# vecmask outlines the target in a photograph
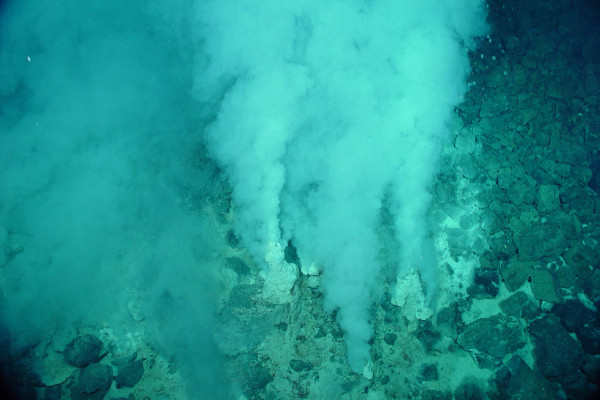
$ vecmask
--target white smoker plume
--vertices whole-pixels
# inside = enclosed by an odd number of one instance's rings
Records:
[[[480,0],[368,1],[265,1],[219,0],[200,3],[197,14],[202,53],[197,62],[197,96],[216,110],[216,117],[207,129],[211,150],[233,182],[237,233],[259,263],[263,263],[271,243],[284,243],[291,238],[301,259],[324,266],[324,288],[328,309],[339,308],[338,321],[346,333],[349,362],[354,371],[360,371],[369,359],[369,340],[372,333],[368,313],[380,266],[377,229],[383,200],[387,197],[400,249],[398,271],[418,270],[427,279],[433,279],[432,267],[422,260],[431,259],[426,214],[430,199],[429,188],[453,110],[467,90],[466,79],[470,71],[466,49],[474,47],[474,38],[486,32],[484,1]]]

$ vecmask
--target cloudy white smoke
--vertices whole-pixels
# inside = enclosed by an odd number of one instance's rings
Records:
[[[180,361],[189,374],[189,381],[214,398],[223,394],[215,347],[210,338],[213,321],[214,254],[222,247],[208,219],[194,207],[214,177],[190,163],[202,147],[201,122],[205,122],[208,145],[233,185],[236,231],[259,264],[274,244],[292,241],[304,263],[323,266],[323,285],[329,310],[338,309],[338,320],[346,334],[350,364],[358,372],[369,358],[369,309],[382,263],[379,254],[383,245],[377,233],[384,205],[395,229],[397,272],[415,270],[433,284],[435,271],[426,215],[430,199],[429,188],[451,113],[467,89],[468,60],[466,51],[485,30],[484,0],[384,0],[278,1],[221,0],[161,2],[91,0],[84,3],[75,0],[25,1],[0,3],[0,160],[0,263],[1,273],[0,324],[27,345],[67,327],[103,324],[135,330],[127,305],[133,289],[140,291],[150,340]],[[188,96],[193,82],[193,99]]]
[[[373,293],[382,262],[378,257],[381,246],[377,233],[384,200],[392,219],[399,251],[396,256],[398,272],[417,270],[433,287],[435,269],[426,215],[430,200],[429,188],[453,110],[467,90],[466,79],[470,70],[466,49],[474,49],[474,39],[486,32],[484,0],[293,1],[265,0],[260,1],[218,0],[198,2],[196,31],[202,48],[196,63],[196,96],[216,110],[216,116],[207,129],[211,150],[232,181],[237,232],[258,262],[262,264],[271,244],[293,242],[302,261],[323,266],[325,299],[330,309],[338,308],[338,320],[346,335],[350,365],[359,372],[369,358],[368,344],[372,331],[368,318]]]
[[[194,122],[198,111],[194,100],[188,95],[192,80],[190,62],[193,46],[186,46],[187,0],[159,4],[142,1],[21,0],[0,3],[0,250],[0,342],[11,338],[12,356],[18,358],[29,345],[68,342],[77,331],[97,333],[102,326],[114,334],[107,337],[134,347],[130,339],[146,331],[146,339],[165,356],[176,360],[195,398],[227,398],[218,351],[211,338],[215,311],[214,255],[222,246],[208,218],[198,208],[214,177],[191,161],[197,159],[201,137]],[[135,304],[145,319],[136,314],[138,321],[132,319],[130,304]]]

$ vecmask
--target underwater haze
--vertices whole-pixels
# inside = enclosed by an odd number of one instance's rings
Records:
[[[238,233],[258,263],[262,263],[271,243],[293,242],[302,264],[316,264],[324,268],[324,288],[328,310],[339,309],[338,320],[345,332],[350,364],[359,373],[369,359],[368,341],[373,332],[367,320],[384,261],[378,258],[382,246],[377,232],[384,206],[389,213],[399,251],[391,256],[395,274],[417,271],[428,287],[429,300],[434,296],[437,266],[427,216],[430,200],[430,189],[453,112],[468,89],[466,79],[470,71],[467,49],[474,49],[474,38],[488,31],[483,1],[303,1],[290,3],[277,1],[201,1],[197,11],[203,43],[196,89],[204,103],[216,104],[218,115],[208,129],[209,146],[231,179],[237,211],[235,225]]]
[[[5,3],[0,18],[0,161],[0,238],[6,251],[2,253],[2,322],[8,329],[15,348],[30,346],[58,332],[86,326],[109,326],[118,336],[135,335],[137,328],[127,308],[131,301],[140,301],[152,342],[187,366],[193,388],[211,396],[221,393],[218,353],[212,342],[214,252],[220,240],[211,233],[210,222],[200,211],[211,176],[196,163],[202,157],[201,136],[195,115],[197,106],[189,94],[192,85],[191,48],[186,22],[190,10],[185,0],[154,7],[142,1],[19,1]]]
[[[437,263],[428,214],[432,185],[454,110],[468,90],[469,50],[475,49],[475,40],[488,31],[483,0],[281,1],[208,0],[142,1],[15,0],[0,5],[0,312],[0,319],[15,354],[84,328],[109,328],[116,347],[126,348],[142,338],[180,367],[192,398],[229,398],[231,391],[225,383],[222,357],[213,339],[227,219],[232,218],[236,236],[258,267],[266,272],[265,256],[273,244],[294,247],[301,263],[322,269],[325,310],[335,312],[344,336],[350,368],[359,374],[370,360],[371,306],[380,294],[385,267],[395,274],[418,272],[430,301],[435,296]],[[391,226],[395,246],[385,250],[378,231],[384,221]],[[231,200],[232,212],[224,217],[216,205]],[[391,254],[382,261],[383,249]]]

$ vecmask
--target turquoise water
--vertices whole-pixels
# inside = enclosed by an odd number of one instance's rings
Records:
[[[61,0],[38,2],[23,0],[0,4],[0,360],[4,398],[43,399],[410,399],[588,399],[598,392],[600,253],[600,159],[599,152],[600,37],[596,31],[600,11],[595,3],[583,0],[551,2],[405,1],[258,2],[177,0],[163,3]]]

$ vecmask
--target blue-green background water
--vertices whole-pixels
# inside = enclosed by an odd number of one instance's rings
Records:
[[[4,3],[0,17],[0,154],[1,165],[0,234],[2,242],[2,324],[8,329],[14,352],[53,334],[98,324],[112,327],[120,337],[137,330],[127,308],[134,289],[140,297],[153,342],[173,357],[184,359],[191,386],[207,395],[220,393],[219,359],[212,343],[213,296],[210,266],[219,237],[210,232],[208,219],[200,210],[209,196],[213,170],[199,162],[204,156],[196,102],[191,97],[193,45],[187,32],[191,6],[183,1],[153,6],[144,2],[14,1]]]
[[[0,5],[0,364],[23,398],[261,399],[512,398],[525,395],[535,399],[592,398],[598,389],[600,272],[600,134],[600,38],[597,31],[598,3],[590,0],[563,0],[551,3],[467,0],[417,1],[138,1],[14,0]],[[103,343],[101,352],[81,351],[92,361],[76,366],[66,350],[91,334]],[[125,367],[144,365],[140,381],[121,389]],[[99,389],[90,373],[95,367],[104,368],[109,385]],[[285,256],[284,270],[271,260]]]

